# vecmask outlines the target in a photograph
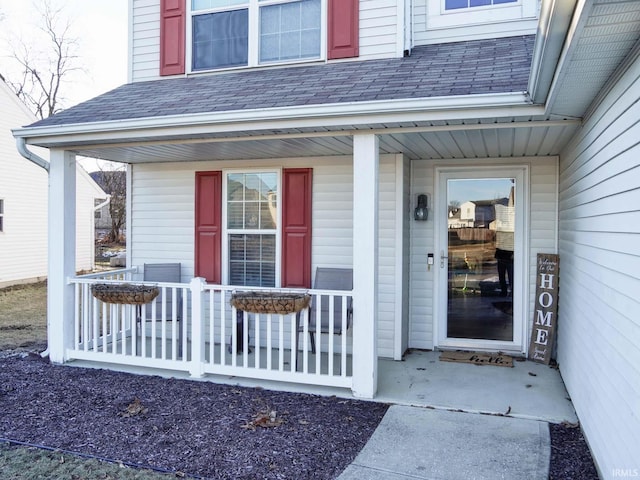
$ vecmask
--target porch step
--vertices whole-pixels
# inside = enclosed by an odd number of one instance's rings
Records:
[[[544,480],[548,479],[550,456],[550,436],[547,422],[533,420],[430,409],[426,408],[393,405],[388,411],[369,441],[351,465],[339,476],[338,480],[396,480],[421,479],[427,480],[491,479],[517,479]]]

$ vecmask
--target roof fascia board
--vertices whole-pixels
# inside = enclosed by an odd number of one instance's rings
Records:
[[[78,140],[119,140],[143,136],[156,137],[232,133],[250,130],[264,130],[300,128],[344,128],[353,129],[355,125],[363,125],[405,122],[461,119],[468,118],[486,118],[522,115],[542,115],[544,110],[531,105],[525,92],[510,93],[366,102],[310,106],[303,106],[157,117],[78,124],[20,128],[12,130],[14,137],[26,138],[29,144],[68,144]]]
[[[171,144],[172,145],[190,145],[204,143],[243,142],[251,140],[298,139],[349,136],[366,133],[366,134],[383,135],[422,133],[464,131],[492,130],[527,128],[576,127],[582,125],[582,121],[575,119],[565,120],[540,120],[467,124],[439,125],[407,127],[377,128],[365,131],[352,130],[269,134],[263,134],[254,137],[240,136],[205,138],[186,138],[175,140],[153,140],[112,143],[108,144],[108,148],[121,148]],[[92,149],[105,147],[104,143],[81,145],[80,149]]]
[[[584,4],[584,0],[543,0],[536,34],[528,90],[534,104],[545,104],[558,69],[559,63],[572,21],[578,3]]]

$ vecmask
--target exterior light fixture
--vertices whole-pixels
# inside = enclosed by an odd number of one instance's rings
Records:
[[[414,220],[419,221],[426,221],[428,217],[428,196],[425,194],[421,194],[417,196],[417,205],[414,211]]]

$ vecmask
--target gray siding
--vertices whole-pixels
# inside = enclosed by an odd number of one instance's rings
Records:
[[[560,156],[560,280],[558,358],[562,375],[601,473],[608,479],[615,469],[637,469],[640,456],[640,346],[640,274],[640,126],[640,61],[636,60],[586,121],[584,126]]]

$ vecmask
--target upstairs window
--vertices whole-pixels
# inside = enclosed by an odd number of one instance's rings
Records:
[[[259,65],[263,64],[310,59],[320,59],[322,54],[321,41],[322,0],[191,0],[191,25],[192,71]],[[258,25],[257,30],[252,25]]]
[[[519,0],[445,0],[445,9],[448,10],[462,9],[476,7],[496,5],[511,3],[515,3]]]

